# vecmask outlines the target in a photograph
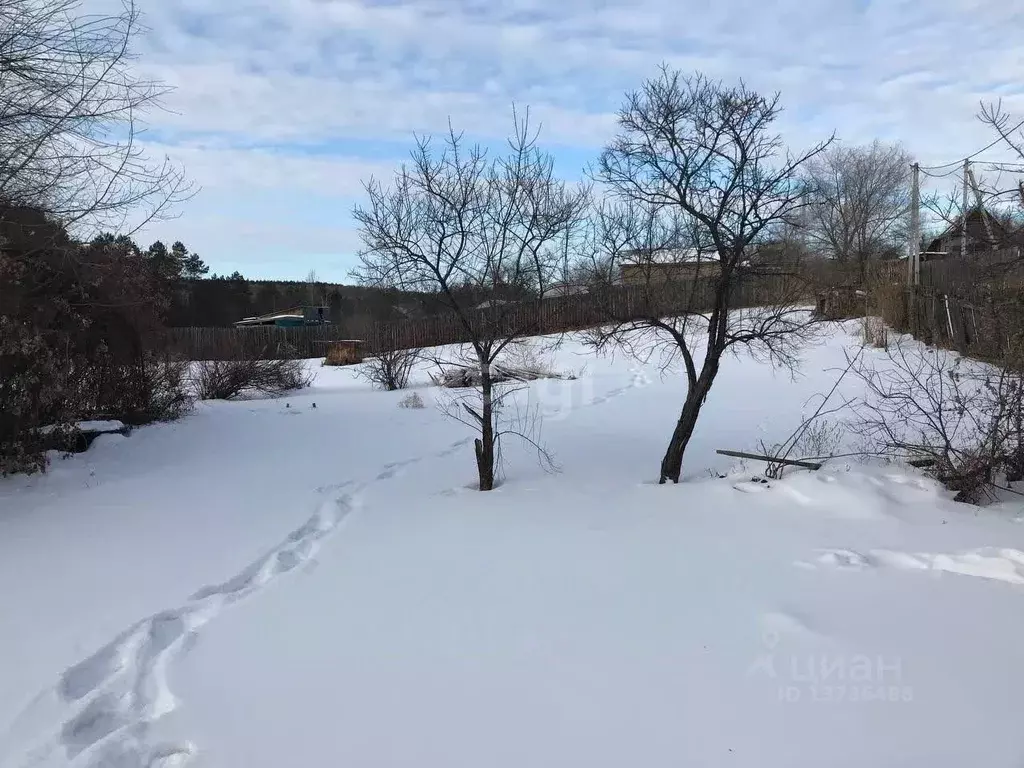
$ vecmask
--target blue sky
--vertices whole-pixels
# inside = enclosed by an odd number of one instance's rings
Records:
[[[360,243],[349,213],[361,196],[361,180],[389,175],[411,147],[413,134],[443,131],[450,117],[456,127],[486,144],[501,141],[511,122],[511,105],[529,106],[563,175],[574,178],[614,131],[614,113],[625,91],[636,87],[663,62],[728,80],[742,79],[761,91],[781,91],[786,111],[779,128],[796,149],[836,132],[843,142],[900,141],[924,164],[947,163],[988,143],[992,137],[974,117],[979,100],[1003,97],[1010,109],[1024,116],[1024,56],[1020,56],[1019,33],[1024,27],[1024,4],[1005,0],[641,0],[502,0],[414,0],[410,2],[371,2],[367,0],[138,0],[150,33],[138,45],[140,69],[174,87],[162,111],[149,115],[148,148],[180,162],[202,190],[174,220],[152,224],[139,239],[183,240],[219,272],[240,271],[248,276],[299,279],[315,268],[321,279],[344,280]],[[85,8],[101,8],[113,0],[85,0]]]

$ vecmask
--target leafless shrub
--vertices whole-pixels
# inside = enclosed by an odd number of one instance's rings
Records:
[[[889,342],[888,333],[888,329],[883,319],[875,316],[866,316],[863,320],[862,329],[864,342],[871,346],[884,349],[888,347]]]
[[[413,368],[420,356],[419,350],[413,349],[395,349],[383,351],[371,358],[366,358],[355,374],[381,389],[392,391],[406,388]]]
[[[760,447],[763,454],[774,458],[768,464],[765,474],[771,478],[781,477],[787,465],[783,462],[791,457],[803,461],[821,461],[836,457],[845,433],[843,423],[827,417],[848,410],[854,403],[852,399],[833,400],[844,380],[860,359],[863,350],[859,350],[847,363],[828,392],[814,396],[809,403],[820,398],[820,403],[810,416],[804,419],[790,435],[780,444],[769,447],[762,442]]]
[[[194,364],[194,386],[200,399],[233,399],[245,394],[281,395],[291,391],[307,387],[312,383],[313,375],[301,360],[275,360],[248,359],[244,360],[205,361]]]
[[[909,320],[907,302],[905,293],[906,289],[905,284],[882,280],[870,281],[867,288],[866,305],[868,314],[878,317],[890,328],[905,332],[909,327]]]
[[[123,410],[118,415],[131,424],[140,424],[155,421],[174,421],[192,410],[195,400],[189,379],[190,365],[188,361],[157,355],[149,355],[135,365],[128,375],[134,382],[134,389],[137,393],[134,406]]]
[[[978,504],[990,499],[997,488],[1007,488],[1007,482],[1019,478],[1024,444],[1024,383],[1019,366],[996,367],[927,348],[912,342],[891,343],[882,366],[864,358],[853,369],[867,387],[867,396],[854,407],[857,419],[852,428],[877,448],[880,454],[926,466],[926,471],[957,493],[956,500]]]
[[[842,423],[836,420],[828,419],[816,419],[809,425],[807,429],[794,444],[793,455],[802,460],[822,460],[834,457],[837,453],[843,440],[845,430]]]
[[[401,400],[399,403],[399,408],[412,409],[422,409],[426,407],[421,396],[416,392],[412,392]]]
[[[557,379],[568,378],[568,376],[553,371],[541,365],[533,364],[519,366],[509,363],[496,363],[491,368],[491,381],[496,384],[510,382],[524,382],[542,379]],[[440,367],[438,372],[429,374],[431,379],[436,386],[452,389],[471,387],[479,387],[481,383],[481,375],[479,368],[470,364],[449,363]]]

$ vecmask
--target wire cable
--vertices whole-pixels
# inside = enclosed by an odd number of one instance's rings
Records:
[[[949,177],[960,173],[960,168],[955,168],[952,170],[942,174],[935,174],[928,171],[922,168],[920,168],[921,173],[925,176],[936,179],[940,179]]]
[[[966,160],[970,160],[995,146],[1005,140],[1001,134],[1000,136],[984,147],[963,159],[942,165],[925,167],[920,167],[921,171],[934,170],[941,170],[953,166],[962,164]],[[1024,126],[1024,118],[1012,128],[1006,131],[1005,134],[1010,134]]]

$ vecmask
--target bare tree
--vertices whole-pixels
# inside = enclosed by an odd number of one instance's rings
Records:
[[[390,187],[373,180],[366,184],[369,205],[354,209],[364,245],[356,275],[365,284],[434,294],[459,324],[479,372],[479,411],[462,402],[480,436],[475,442],[480,490],[494,488],[497,431],[495,425],[496,396],[490,369],[511,341],[536,332],[539,306],[547,286],[561,273],[562,258],[558,247],[566,232],[576,225],[587,204],[587,192],[555,178],[552,158],[539,149],[527,115],[523,121],[516,117],[507,153],[491,159],[480,146],[468,146],[462,135],[450,130],[439,149],[428,139],[418,140],[409,165],[401,167]]]
[[[872,145],[858,147],[832,146],[808,162],[803,175],[812,204],[807,207],[806,230],[809,245],[821,254],[843,262],[858,264],[862,275],[868,260],[904,253],[910,202],[909,173],[911,157],[900,145],[886,145],[876,140]]]
[[[0,470],[45,467],[36,428],[102,414],[118,414],[133,423],[180,414],[187,406],[182,365],[151,353],[152,343],[159,333],[166,288],[141,262],[129,231],[164,213],[193,192],[179,169],[166,160],[151,160],[139,138],[142,119],[166,91],[161,85],[141,79],[133,70],[132,44],[139,30],[139,14],[131,0],[125,0],[119,12],[86,14],[79,0],[0,0],[0,369],[5,383],[0,389]],[[102,230],[115,230],[122,238],[95,238]]]
[[[1024,172],[1024,119],[1017,120],[1013,115],[1005,110],[1001,100],[993,103],[982,103],[978,118],[984,123],[990,126],[997,136],[997,141],[1018,159],[1014,162],[992,164],[990,169],[997,174],[994,184],[988,191],[992,197],[1001,201],[1014,200],[1019,208],[1024,209],[1024,181],[1020,180]]]
[[[742,84],[732,87],[663,67],[659,76],[644,83],[640,91],[629,94],[619,116],[619,134],[603,152],[594,172],[614,201],[599,219],[597,241],[602,244],[612,277],[625,256],[650,265],[644,282],[651,287],[686,269],[656,265],[665,252],[682,251],[700,267],[688,282],[695,287],[661,292],[672,301],[652,297],[646,311],[636,310],[637,318],[614,321],[604,337],[608,343],[633,338],[635,352],[661,338],[681,358],[687,376],[687,395],[660,467],[660,482],[679,481],[684,452],[726,351],[744,348],[781,363],[794,360],[795,344],[810,327],[811,317],[799,307],[793,286],[798,274],[775,267],[774,295],[761,295],[755,306],[742,308],[743,287],[755,285],[760,269],[753,257],[758,245],[775,238],[805,202],[798,175],[801,165],[824,150],[831,139],[796,157],[784,150],[781,138],[770,130],[781,109],[778,95],[763,97]],[[690,291],[700,291],[701,307],[686,299]],[[665,323],[665,316],[683,319]]]
[[[166,91],[160,84],[141,79],[132,71],[132,43],[139,31],[139,13],[132,0],[125,0],[121,12],[113,15],[84,15],[79,0],[1,0],[0,5],[0,199],[45,212],[73,232],[84,229],[123,231],[130,217],[137,227],[168,210],[169,206],[188,197],[192,191],[179,169],[167,159],[152,161],[139,141],[140,121]]]
[[[962,216],[976,210],[981,212],[983,228],[969,237],[967,251],[997,249],[1019,242],[1024,220],[1024,138],[1024,121],[1009,113],[1001,101],[981,103],[977,118],[990,127],[996,138],[991,143],[974,154],[972,158],[999,146],[1013,158],[1002,162],[987,162],[971,159],[968,189],[964,189],[962,164],[956,163],[934,169],[922,169],[922,174],[945,188],[924,196],[921,202],[939,228],[933,235],[962,229]]]
[[[329,305],[329,293],[327,284],[322,281],[315,269],[311,269],[307,274],[306,278],[307,288],[307,300],[310,307],[318,309],[326,309]],[[322,311],[319,318],[323,319]]]

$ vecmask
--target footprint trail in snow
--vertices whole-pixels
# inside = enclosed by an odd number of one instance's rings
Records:
[[[313,559],[321,545],[360,505],[359,494],[371,485],[396,478],[404,468],[428,459],[448,457],[474,442],[472,437],[455,441],[441,451],[384,465],[372,480],[358,485],[348,482],[321,487],[321,493],[344,491],[340,495],[321,504],[317,512],[273,549],[224,582],[202,587],[178,608],[161,611],[134,624],[101,649],[66,670],[53,688],[39,695],[15,722],[31,722],[40,717],[34,708],[54,704],[65,713],[62,720],[44,725],[31,748],[21,747],[17,755],[4,755],[4,764],[19,767],[60,764],[86,768],[175,768],[185,765],[197,750],[191,743],[153,743],[150,732],[153,726],[179,706],[168,680],[169,665],[225,607],[250,596]],[[585,403],[545,414],[563,416],[580,409],[603,403],[643,384],[644,378],[636,374],[631,384],[612,390]]]

